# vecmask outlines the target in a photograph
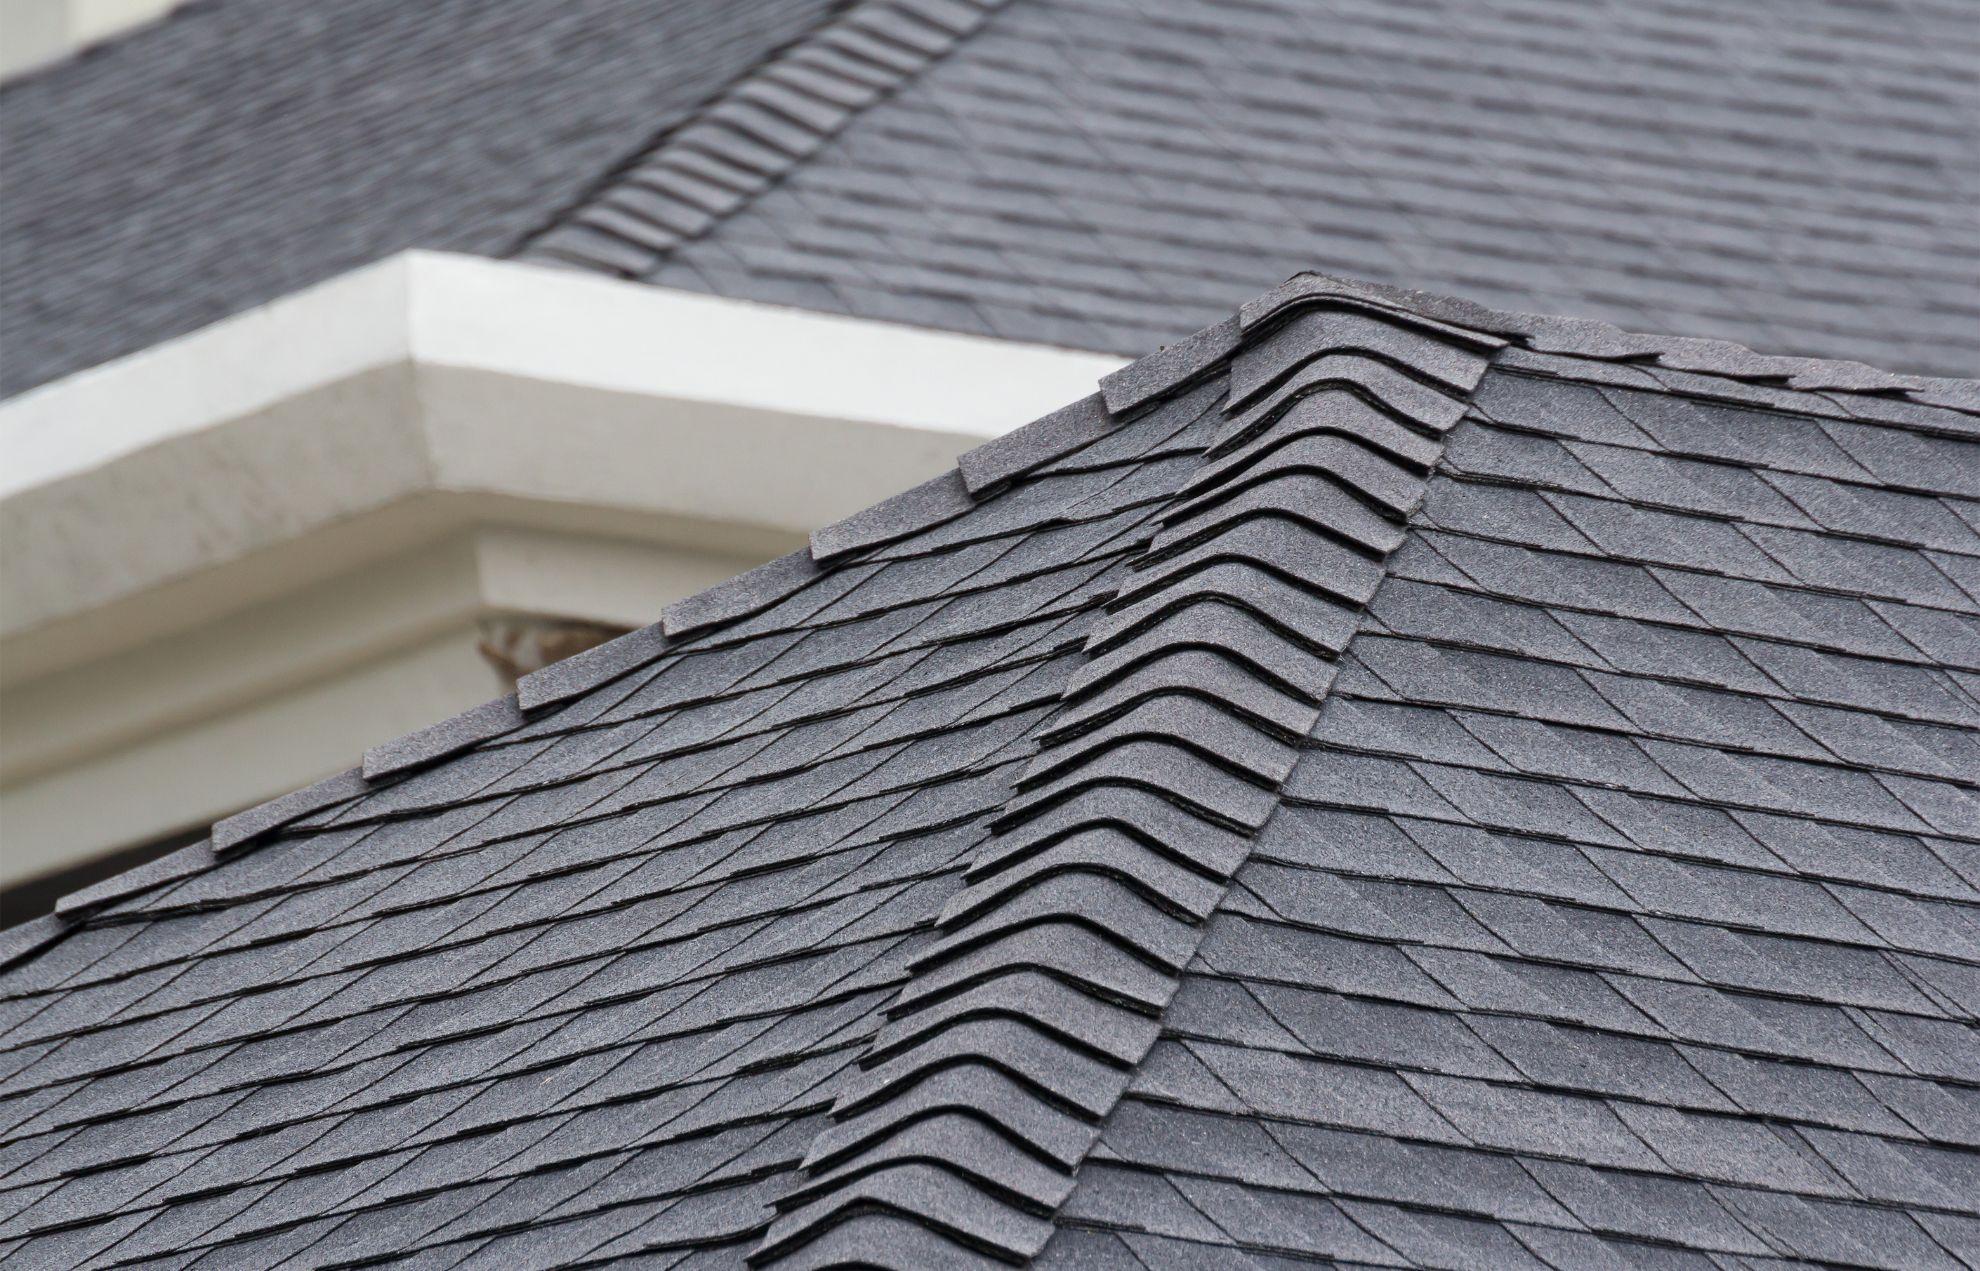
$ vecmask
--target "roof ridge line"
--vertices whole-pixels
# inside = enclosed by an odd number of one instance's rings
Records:
[[[693,115],[601,179],[601,184],[509,252],[517,258],[577,265],[630,278],[649,273],[675,248],[702,235],[780,180],[829,141],[867,107],[893,94],[975,31],[1008,0],[859,0],[763,62]]]
[[[1102,378],[1098,392],[966,452],[949,472],[813,533],[809,546],[668,605],[660,621],[521,677],[516,692],[367,750],[358,766],[217,821],[210,837],[61,897],[53,914],[0,931],[0,969],[56,941],[94,910],[201,872],[267,833],[524,725],[547,710],[648,665],[689,636],[747,618],[787,597],[861,549],[898,539],[959,515],[1010,480],[1107,434],[1150,403],[1177,392],[1308,313],[1345,309],[1387,319],[1396,335],[1502,353],[1509,364],[1524,353],[1567,356],[1616,367],[1707,373],[1750,385],[1779,386],[1784,376],[1805,378],[1795,391],[1856,394],[1888,402],[1893,386],[1923,406],[1980,414],[1980,381],[1901,376],[1849,362],[1763,356],[1729,343],[1631,334],[1604,322],[1496,311],[1458,298],[1307,272],[1293,277],[1222,322],[1163,347]],[[1379,347],[1379,327],[1352,334],[1337,328],[1301,339],[1334,339],[1286,370],[1270,394],[1253,393],[1243,415],[1257,425],[1317,388],[1345,386],[1399,418],[1455,419],[1450,395],[1404,375],[1384,384],[1379,377],[1397,358]],[[908,7],[946,12],[973,6],[986,14],[1005,0],[863,0],[854,10]]]
[[[1242,315],[1129,366],[1104,382],[1101,409],[1111,420],[1171,394],[1216,368],[1230,373],[1220,429],[1195,477],[1179,486],[1094,630],[1032,757],[948,903],[804,1160],[805,1178],[786,1197],[750,1261],[779,1267],[1025,1264],[1040,1252],[1108,1113],[1130,1085],[1209,919],[1273,810],[1349,643],[1463,410],[1504,340],[1416,313],[1349,311],[1303,297],[1247,324]],[[1388,381],[1398,373],[1422,392],[1412,398]]]
[[[1980,379],[1903,374],[1849,360],[1762,354],[1733,341],[1631,332],[1605,321],[1493,309],[1461,298],[1383,284],[1368,283],[1317,272],[1303,272],[1241,308],[1237,322],[1245,334],[1302,305],[1330,301],[1364,305],[1497,336],[1527,351],[1711,375],[1812,393],[1840,393],[1879,398],[1897,395],[1919,404],[1980,416]]]
[[[207,838],[58,898],[55,913],[0,931],[0,970],[56,941],[96,910],[200,873],[275,830],[521,727],[550,709],[650,664],[688,637],[753,616],[801,589],[850,553],[915,533],[957,515],[1020,475],[1107,434],[1145,405],[1180,390],[1236,353],[1244,338],[1240,314],[1162,348],[1102,378],[1100,391],[963,453],[951,471],[813,533],[810,545],[667,605],[659,621],[521,677],[516,692],[368,749],[354,767],[214,822]],[[1397,306],[1384,301],[1376,311],[1394,313]],[[958,4],[1004,0],[953,0]]]

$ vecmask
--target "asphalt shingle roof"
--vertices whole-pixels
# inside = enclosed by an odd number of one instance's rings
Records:
[[[0,391],[9,393],[143,347],[405,247],[546,259],[721,295],[1134,355],[1217,319],[1268,279],[1305,267],[1468,296],[1511,310],[1597,315],[1636,331],[1725,338],[1771,352],[1864,359],[1897,369],[1971,376],[1980,358],[1980,41],[1967,0],[1605,0],[1261,0],[1211,6],[1188,0],[641,0],[395,4],[376,0],[197,0],[164,22],[0,89],[9,210],[0,240]]]
[[[833,0],[560,0],[552,5],[523,0],[190,0],[164,20],[0,87],[0,159],[5,171],[4,216],[0,216],[0,393],[11,393],[159,342],[412,246],[502,256],[578,202],[627,155],[636,153],[782,44],[800,37],[830,12]]]
[[[1306,276],[1108,379],[1097,395],[966,455],[955,471],[814,536],[812,547],[673,607],[659,624],[525,678],[518,695],[371,752],[354,772],[220,824],[209,842],[73,897],[0,948],[0,1258],[35,1267],[113,1266],[1036,1265],[1973,1266],[1980,1209],[1980,384],[1893,376]]]

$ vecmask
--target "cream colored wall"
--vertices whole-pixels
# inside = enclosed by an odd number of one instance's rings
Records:
[[[174,9],[181,0],[0,0],[0,80],[72,54],[88,45],[157,18]]]
[[[59,868],[96,853],[219,817],[354,765],[365,748],[480,704],[513,688],[478,647],[499,622],[542,615],[576,615],[625,627],[661,606],[757,563],[758,558],[513,527],[471,529],[206,624],[8,689],[0,719],[0,886]]]

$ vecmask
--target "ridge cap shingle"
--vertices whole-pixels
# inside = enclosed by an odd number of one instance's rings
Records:
[[[758,1266],[838,1265],[850,1226],[859,1225],[881,1265],[924,1265],[937,1248],[944,1266],[1023,1262],[1041,1252],[1103,1121],[1132,1081],[1210,917],[1268,817],[1333,679],[1333,659],[1346,647],[1441,453],[1441,443],[1504,340],[1384,305],[1348,324],[1285,318],[1282,306],[1220,324],[1125,368],[1103,384],[1103,405],[1130,413],[1218,370],[1259,390],[1225,393],[1224,422],[1197,475],[1176,488],[1070,679],[1033,755],[922,951],[804,1161],[807,1179],[778,1202],[779,1214],[750,1258]],[[1455,408],[1409,414],[1356,380],[1394,371]],[[1217,674],[1171,654],[1201,649],[1218,663]],[[1018,976],[1050,990],[1001,992]],[[941,1104],[929,1108],[922,1087],[941,1081]],[[1217,572],[1241,561],[1255,577]],[[1329,371],[1300,379],[1301,368],[1318,362]],[[1055,434],[1081,440],[1087,424]]]
[[[648,665],[682,641],[764,610],[863,550],[959,512],[958,496],[974,502],[993,495],[1002,483],[1105,436],[1150,405],[1185,388],[1302,309],[1333,304],[1399,320],[1410,331],[1470,346],[1475,351],[1535,349],[1536,338],[1563,346],[1540,350],[1622,368],[1660,365],[1752,383],[1754,365],[1767,367],[1759,382],[1777,385],[1784,370],[1804,378],[1800,391],[1891,401],[1893,387],[1918,405],[1980,414],[1980,381],[1899,375],[1836,360],[1764,357],[1722,342],[1635,335],[1603,322],[1498,311],[1461,298],[1304,271],[1240,308],[1232,317],[1145,355],[1103,378],[1100,391],[968,451],[944,474],[818,532],[810,546],[671,604],[659,621],[521,677],[516,693],[367,750],[358,766],[307,788],[280,795],[215,823],[203,846],[208,863],[298,819],[510,732],[551,709]],[[57,923],[74,924],[95,910],[176,878],[153,874],[154,863],[119,873],[58,900]],[[1003,0],[955,0],[955,6],[993,8]],[[1342,350],[1328,349],[1305,361],[1309,367]],[[863,0],[864,4],[923,3],[919,0]],[[1670,351],[1678,362],[1647,362]],[[167,859],[191,860],[184,850]]]
[[[1335,301],[1373,306],[1491,336],[1533,351],[1716,375],[1739,381],[1775,384],[1805,392],[1835,392],[1867,396],[1901,396],[1916,403],[1980,415],[1980,379],[1924,376],[1886,371],[1864,363],[1842,359],[1765,355],[1732,341],[1635,333],[1605,321],[1493,309],[1459,297],[1349,279],[1314,271],[1303,272],[1241,308],[1239,322],[1247,334],[1300,305]]]
[[[670,607],[667,618],[554,681],[558,694],[502,698],[368,752],[364,767],[216,824],[212,840],[64,898],[60,912],[0,935],[0,966],[33,955],[100,906],[197,872],[264,833],[512,730],[546,709],[759,612],[833,569],[995,496],[1004,481],[1128,426],[1184,388],[1215,390],[1219,371],[1251,388],[1226,397],[1213,442],[1174,486],[1083,646],[1083,660],[1032,737],[1036,747],[932,931],[804,1158],[803,1173],[752,1256],[758,1264],[823,1265],[856,1254],[901,1266],[1022,1260],[1041,1250],[1106,1117],[1140,1069],[1204,927],[1279,801],[1297,752],[1332,687],[1335,660],[1355,633],[1431,475],[1443,468],[1443,442],[1496,358],[1525,347],[1514,334],[1459,322],[1458,300],[1413,307],[1326,278],[1215,327],[1188,348],[1151,355],[1110,412],[1104,391],[974,451],[941,477],[820,532],[812,546]],[[1358,310],[1355,324],[1330,323],[1330,304]],[[932,1110],[923,1094],[939,1073],[945,1102]]]
[[[659,621],[522,677],[516,693],[369,749],[354,769],[239,812],[213,825],[209,853],[227,853],[294,820],[520,727],[535,716],[649,664],[681,640],[764,610],[859,552],[958,514],[1008,480],[1103,436],[1135,413],[1192,383],[1303,309],[1333,305],[1386,316],[1408,330],[1488,353],[1502,346],[1622,366],[1652,366],[1774,386],[1786,381],[1797,391],[1887,400],[1896,395],[1920,405],[1980,414],[1980,381],[1902,375],[1840,360],[1762,356],[1731,343],[1633,334],[1604,322],[1495,310],[1461,298],[1304,271],[1244,305],[1229,318],[1145,355],[1103,378],[1099,392],[981,445],[940,476],[814,533],[810,546],[671,604]],[[58,913],[77,917],[156,884],[132,882],[149,874],[140,866],[60,899]],[[955,0],[940,7],[957,14],[974,6],[987,11],[1002,0]],[[875,4],[937,4],[939,0],[865,0],[841,17]],[[970,28],[957,16],[944,25],[959,38]]]
[[[586,196],[508,253],[512,256],[598,269],[631,279],[653,271],[670,251],[697,238],[771,187],[838,133],[865,108],[895,92],[980,27],[1006,0],[855,0],[824,24],[773,55],[697,112],[608,174]]]

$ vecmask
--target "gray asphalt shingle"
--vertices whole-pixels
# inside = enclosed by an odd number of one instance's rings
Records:
[[[1130,371],[1097,400],[902,498],[500,702],[374,752],[368,770],[241,815],[211,845],[77,896],[11,946],[0,981],[0,1249],[33,1265],[328,1265],[837,1264],[1244,1265],[1323,1257],[1380,1265],[1787,1262],[1950,1267],[1964,1254],[1980,1157],[1980,831],[1973,601],[1940,560],[1974,555],[1940,517],[1886,517],[1872,538],[1793,514],[1761,492],[1792,475],[1807,508],[1966,506],[1885,480],[1919,428],[1971,463],[1958,385],[1885,378],[1865,400],[1908,407],[1896,423],[1843,420],[1865,371],[1672,344],[1685,389],[1657,388],[1634,336],[1302,277],[1195,344]],[[1576,546],[1534,543],[1539,518],[1565,506],[1587,527]],[[1486,525],[1447,496],[1462,487],[1510,495]],[[1875,580],[1814,563],[1876,548]],[[1762,529],[1816,544],[1756,557]],[[1567,446],[1618,452],[1575,469]]]
[[[241,2],[185,4],[165,19],[0,87],[0,149],[6,154],[8,213],[0,247],[5,300],[0,306],[0,391],[8,394],[137,350],[410,247],[501,256],[584,197],[603,175],[832,11],[830,0],[753,0],[713,6],[682,0],[583,0],[546,9],[522,0],[403,5],[375,0]]]
[[[750,197],[702,199],[695,225],[627,221],[604,199],[538,240],[531,250],[667,285],[1046,342],[1135,353],[1214,320],[1263,276],[1303,266],[1480,297],[1509,308],[1599,314],[1631,329],[1732,338],[1759,349],[1859,357],[1882,364],[1963,374],[1974,368],[1980,299],[1961,264],[1980,244],[1970,206],[1976,179],[1972,35],[1954,7],[1918,2],[1868,12],[1846,4],[1753,6],[1705,17],[1679,4],[1601,6],[1429,3],[1398,10],[1362,0],[1220,9],[1102,0],[1013,0],[928,63],[914,58],[898,89],[852,118],[785,144],[785,179]],[[672,168],[663,145],[641,171]]]

